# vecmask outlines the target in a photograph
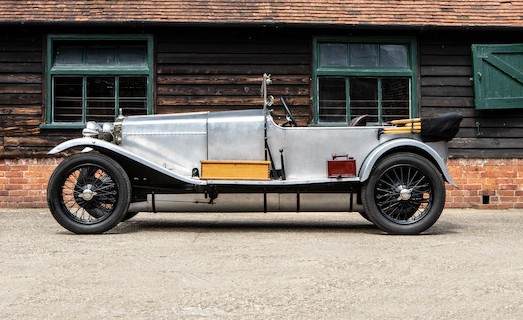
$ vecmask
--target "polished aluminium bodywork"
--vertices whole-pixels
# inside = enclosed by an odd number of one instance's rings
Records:
[[[95,138],[80,138],[67,141],[53,148],[48,154],[55,154],[76,147],[89,147],[104,153],[115,153],[150,167],[162,173],[184,182],[197,185],[232,184],[291,185],[309,183],[317,183],[364,182],[370,175],[372,167],[381,156],[395,149],[410,148],[426,154],[436,163],[447,182],[456,187],[445,165],[446,157],[446,142],[423,143],[417,135],[380,135],[379,131],[383,126],[363,127],[282,127],[276,124],[270,114],[267,118],[267,141],[274,165],[277,170],[282,168],[280,153],[283,153],[283,159],[286,171],[286,180],[254,181],[245,180],[227,181],[202,180],[192,176],[192,169],[200,167],[200,160],[266,160],[263,134],[264,118],[261,110],[243,110],[239,111],[209,112],[147,116],[136,116],[124,118],[122,128],[121,146]],[[326,178],[326,161],[330,159],[334,153],[346,153],[356,160],[358,174],[354,177],[342,178]]]
[[[142,211],[362,211],[361,204],[356,200],[357,188],[348,188],[368,179],[376,162],[385,154],[404,148],[423,154],[436,164],[446,181],[455,186],[445,165],[445,143],[425,144],[415,135],[380,135],[381,126],[363,127],[282,127],[275,123],[270,113],[265,118],[263,110],[242,110],[238,111],[210,112],[148,116],[134,116],[121,119],[121,136],[114,140],[121,141],[119,145],[94,138],[81,138],[68,141],[52,149],[49,154],[55,154],[74,147],[88,147],[106,154],[119,156],[142,165],[183,184],[195,186],[195,192],[159,192],[152,189],[145,198],[130,204],[131,210]],[[265,160],[269,151],[274,169],[281,170],[283,161],[286,179],[272,179],[267,181],[233,180],[203,180],[194,175],[194,169],[200,170],[200,160]],[[326,164],[336,152],[347,154],[356,161],[356,177],[328,178]],[[210,201],[205,187],[228,187]],[[264,129],[266,129],[268,153],[265,149]],[[239,197],[233,193],[248,187]],[[322,186],[330,186],[330,192],[321,191]],[[333,191],[335,185],[345,186]],[[282,192],[278,189],[291,188]]]
[[[428,125],[421,130],[422,119],[394,120],[391,125],[330,127],[314,126],[298,127],[285,101],[281,99],[286,115],[286,121],[279,124],[275,122],[270,109],[275,99],[267,94],[267,85],[273,81],[264,73],[262,80],[263,109],[124,117],[121,112],[114,123],[88,122],[81,138],[64,142],[51,150],[50,155],[74,149],[83,151],[67,158],[57,166],[49,180],[47,198],[51,213],[62,226],[75,233],[96,233],[105,232],[140,211],[232,212],[245,211],[356,211],[386,232],[401,234],[417,234],[429,228],[439,218],[445,203],[445,180],[456,187],[446,167],[447,143],[457,132],[462,116],[457,114],[425,119]],[[215,171],[209,174],[211,163]],[[361,124],[359,117],[353,124]],[[410,123],[410,129],[403,123]]]

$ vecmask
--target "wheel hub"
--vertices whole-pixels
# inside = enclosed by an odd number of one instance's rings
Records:
[[[84,187],[82,193],[78,195],[81,198],[85,201],[89,201],[93,199],[97,194],[97,193],[92,190],[92,186],[93,185],[89,184],[88,185]]]
[[[412,189],[408,189],[404,186],[403,185],[398,188],[399,190],[399,196],[397,200],[400,201],[406,201],[411,199],[412,193]]]

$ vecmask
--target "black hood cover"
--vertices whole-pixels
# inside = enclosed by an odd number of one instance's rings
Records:
[[[460,126],[460,122],[462,121],[463,117],[460,113],[452,112],[433,117],[421,118],[421,137],[423,141],[427,142],[446,141],[450,141],[455,137],[459,130]]]

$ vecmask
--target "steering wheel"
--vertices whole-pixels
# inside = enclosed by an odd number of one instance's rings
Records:
[[[292,127],[297,127],[298,125],[290,110],[285,101],[283,97],[280,97],[280,101],[281,101],[284,107],[286,113],[285,118],[286,116],[286,121],[281,124],[281,126],[284,126],[288,124]]]

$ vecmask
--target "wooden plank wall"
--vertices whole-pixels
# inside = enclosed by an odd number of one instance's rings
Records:
[[[21,32],[13,30],[5,30],[0,35],[0,157],[14,157],[39,155],[45,155],[50,148],[67,139],[67,132],[51,131],[41,132],[39,126],[43,121],[43,105],[44,101],[43,88],[43,34],[36,32]]]
[[[268,92],[276,97],[275,113],[279,116],[283,113],[278,97],[286,97],[301,126],[309,123],[311,115],[311,86],[312,34],[324,34],[319,30],[312,30],[214,29],[207,28],[193,29],[163,28],[147,32],[155,34],[155,84],[154,102],[157,113],[164,113],[211,110],[228,110],[263,107],[259,92],[262,73],[272,73],[274,82]],[[451,155],[457,157],[521,157],[523,148],[523,109],[486,111],[475,111],[470,47],[472,43],[510,43],[519,38],[517,33],[503,32],[479,33],[442,31],[437,33],[423,32],[418,35],[421,116],[429,116],[450,111],[460,112],[465,118],[457,138],[450,143]],[[0,157],[11,157],[43,155],[53,146],[67,139],[80,136],[80,130],[40,130],[39,125],[44,121],[44,43],[46,32],[37,28],[14,28],[10,30],[5,28],[0,32]],[[53,33],[66,32],[60,28]]]
[[[268,87],[268,92],[275,97],[276,102],[273,108],[277,116],[284,115],[279,98],[284,97],[301,126],[310,122],[311,109],[310,78],[311,68],[311,36],[287,35],[283,32],[272,34],[265,34],[259,31],[241,32],[230,29],[225,31],[189,33],[181,32],[163,33],[157,36],[157,113],[185,112],[190,111],[211,111],[262,108],[263,102],[260,95],[261,76],[265,73],[272,74],[273,84]]]
[[[419,47],[420,55],[421,99],[421,116],[429,116],[453,111],[461,113],[464,117],[458,136],[449,143],[450,155],[456,157],[477,157],[484,158],[521,157],[523,153],[523,105],[522,109],[483,111],[476,110],[474,103],[474,91],[472,79],[472,62],[471,43],[513,43],[516,37],[511,37],[509,33],[503,33],[504,38],[499,35],[477,34],[464,34],[459,38],[453,38],[448,34],[438,34],[427,34],[420,37]]]

